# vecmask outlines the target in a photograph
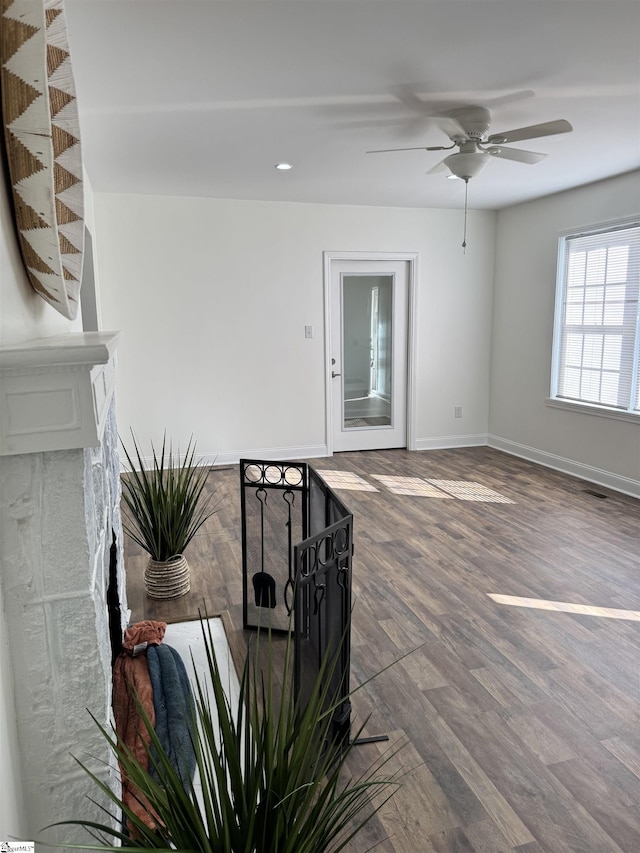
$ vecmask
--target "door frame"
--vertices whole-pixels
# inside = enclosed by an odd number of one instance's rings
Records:
[[[416,450],[416,383],[417,343],[416,329],[417,307],[418,253],[388,252],[338,252],[324,251],[323,255],[324,271],[324,301],[325,375],[326,443],[328,456],[333,455],[333,414],[331,364],[332,331],[331,324],[331,285],[333,265],[345,261],[404,261],[408,263],[407,363],[406,414],[406,441],[408,450]]]

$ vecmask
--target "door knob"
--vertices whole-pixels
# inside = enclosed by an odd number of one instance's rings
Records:
[[[332,370],[332,378],[335,378],[341,376],[341,373],[336,373],[336,372]]]

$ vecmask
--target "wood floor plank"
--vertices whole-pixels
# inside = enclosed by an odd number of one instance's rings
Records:
[[[426,839],[447,831],[459,825],[460,819],[440,787],[436,779],[403,732],[397,730],[388,733],[389,743],[384,742],[357,747],[350,758],[349,766],[362,770],[373,762],[372,751],[385,758],[395,752],[384,766],[383,772],[399,777],[400,786],[396,794],[379,810],[378,817],[381,825],[391,839],[403,838],[403,845],[412,844],[416,850],[422,849],[420,845],[425,844],[425,850],[431,850]]]
[[[470,670],[470,674],[477,679],[487,692],[504,708],[514,708],[521,704],[518,696],[507,687],[504,683],[489,666],[479,668]],[[444,685],[431,685],[435,687]]]
[[[344,453],[325,460],[308,460],[318,468],[355,473],[378,491],[337,491],[354,514],[355,549],[351,681],[356,686],[386,665],[393,666],[353,696],[354,725],[370,716],[366,735],[403,730],[410,743],[404,760],[420,768],[407,776],[400,796],[353,841],[346,853],[451,853],[636,853],[640,848],[640,747],[637,735],[640,706],[640,624],[594,616],[511,606],[490,600],[487,593],[640,611],[640,501],[485,447],[415,453],[399,450]],[[186,551],[192,570],[192,592],[175,602],[154,602],[143,593],[144,554],[128,540],[126,544],[127,591],[133,618],[192,619],[204,605],[210,614],[228,610],[235,627],[233,644],[245,645],[250,633],[242,631],[242,581],[238,466],[211,470],[208,485],[218,509]],[[477,483],[514,503],[494,503],[393,493],[393,484],[376,476]],[[402,654],[418,646],[418,650],[394,664]],[[602,500],[589,494],[589,489],[607,495]],[[363,764],[371,751],[358,754]]]
[[[636,737],[636,749],[619,737],[614,737],[602,741],[603,746],[608,750],[629,770],[640,780],[640,743],[640,739]],[[640,786],[638,786],[638,794],[640,794]]]
[[[523,713],[509,714],[506,718],[507,723],[517,736],[542,763],[547,765],[570,760],[576,757],[576,753],[571,745],[544,724],[535,714],[535,709],[528,709]]]
[[[409,701],[404,691],[398,689],[400,675],[391,668],[376,678],[353,697],[353,704],[356,720],[361,721],[371,714],[365,734],[386,734],[398,723],[402,726],[413,747],[437,780],[441,789],[459,816],[462,825],[484,819],[487,815],[482,805],[454,765],[450,757],[440,745],[423,712],[422,699],[411,689],[412,697]],[[370,667],[361,675],[357,661],[352,668],[353,681],[357,684],[371,674]]]
[[[475,853],[512,853],[515,849],[519,850],[526,849],[529,845],[521,845],[515,848],[511,845],[493,822],[489,818],[475,823],[466,824],[464,828],[465,834],[472,846]]]
[[[511,807],[489,777],[442,715],[432,703],[434,696],[448,690],[450,695],[457,693],[449,687],[428,691],[429,698],[425,703],[425,709],[432,729],[441,746],[465,781],[481,803],[487,813],[511,845],[516,846],[535,840],[530,831]]]
[[[616,691],[584,667],[584,666],[568,668],[564,667],[544,674],[547,684],[548,694],[556,699],[560,705],[564,706],[586,722],[588,727],[597,739],[605,739],[616,735],[637,724],[638,718],[637,703],[620,691]]]
[[[430,659],[427,651],[424,647],[420,647],[404,658],[398,663],[398,667],[403,670],[403,675],[410,679],[419,691],[445,686],[449,683],[448,676],[435,666]]]
[[[551,771],[571,794],[602,827],[610,838],[624,851],[640,850],[640,830],[637,825],[638,803],[629,803],[623,796],[619,786],[607,780],[605,775],[593,768],[584,760],[577,758],[551,766]]]
[[[523,816],[527,826],[538,842],[553,849],[572,849],[573,839],[578,833],[582,836],[579,849],[585,853],[618,850],[617,845],[590,812],[559,783],[551,768],[547,769],[508,728],[501,716],[490,712],[479,712],[450,698],[448,690],[430,691],[429,700],[437,707],[441,717],[446,717],[452,730],[459,739],[467,742],[474,759],[479,764],[514,812]]]
[[[434,850],[438,853],[475,853],[474,849],[464,831],[459,827],[455,827],[454,829],[443,831],[437,835],[431,835],[428,840]]]

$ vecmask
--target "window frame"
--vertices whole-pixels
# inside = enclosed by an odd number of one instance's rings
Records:
[[[555,408],[635,423],[640,422],[640,412],[583,400],[574,400],[557,396],[560,376],[561,350],[563,335],[564,307],[567,284],[565,277],[568,242],[571,238],[589,237],[601,233],[605,235],[615,231],[629,228],[640,227],[640,216],[634,215],[565,230],[558,233],[558,240],[552,349],[550,395],[544,402],[549,406]],[[633,405],[635,388],[640,379],[638,375],[640,368],[636,362],[630,388],[630,404]],[[640,316],[636,323],[634,352],[640,353]]]

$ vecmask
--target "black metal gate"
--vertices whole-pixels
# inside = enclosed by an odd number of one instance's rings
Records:
[[[305,708],[318,677],[323,679],[322,689],[326,689],[326,706],[335,706],[332,718],[331,742],[337,745],[349,742],[351,704],[349,700],[352,526],[352,517],[348,515],[295,547],[296,582],[294,658],[294,688],[301,707]]]
[[[241,494],[243,586],[243,627],[248,628],[270,628],[277,631],[288,631],[291,626],[291,615],[294,604],[294,545],[308,536],[308,466],[304,463],[240,460]]]
[[[323,668],[323,661],[329,661],[326,701],[329,706],[338,703],[333,715],[331,738],[334,743],[348,743],[350,723],[349,680],[353,530],[353,516],[333,491],[310,465],[304,463],[240,460],[242,525],[243,589],[243,622],[245,628],[270,628],[277,631],[294,630],[294,689],[302,709],[306,706],[310,694]]]

